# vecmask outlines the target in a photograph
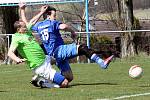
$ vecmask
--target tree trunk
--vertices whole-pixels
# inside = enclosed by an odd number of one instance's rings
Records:
[[[122,40],[121,38],[122,41],[121,42],[122,46],[121,44],[122,48],[121,46],[122,49],[122,53],[121,51],[122,57],[134,56],[135,54],[134,45],[133,41],[134,35],[134,33],[130,32],[129,33],[124,33],[122,36]],[[132,0],[124,0],[123,3],[124,3],[123,8],[124,10],[125,24],[127,30],[132,30],[133,25],[134,21],[133,12],[133,7]]]
[[[122,35],[121,42],[121,54],[122,58],[126,57],[127,55],[127,37],[123,36]]]
[[[119,19],[123,18],[121,16],[121,1],[119,0],[117,0],[118,13],[118,15]]]

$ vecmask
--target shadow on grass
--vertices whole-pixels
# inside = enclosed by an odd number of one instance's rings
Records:
[[[8,92],[6,91],[1,91],[0,89],[0,92]]]
[[[72,84],[68,87],[80,86],[83,85],[119,85],[115,83],[74,83],[76,84]]]
[[[83,86],[81,85],[85,86],[87,86],[90,85],[88,86],[95,85],[118,85],[120,84],[112,83],[75,83],[68,86],[68,88],[69,88],[77,86]],[[45,88],[35,87],[38,89],[51,89],[49,88]]]

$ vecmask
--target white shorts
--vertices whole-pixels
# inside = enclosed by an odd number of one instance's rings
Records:
[[[45,61],[42,65],[34,69],[33,68],[33,73],[39,76],[44,78],[45,79],[52,81],[53,81],[54,76],[56,72],[56,70],[52,68],[52,66],[50,62],[50,57],[48,56],[46,56]]]

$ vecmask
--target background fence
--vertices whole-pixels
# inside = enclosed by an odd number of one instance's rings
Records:
[[[133,34],[133,33],[135,34],[133,39],[132,42],[134,42],[134,48],[135,56],[143,54],[142,56],[146,58],[147,57],[150,55],[150,30],[129,30],[125,31],[102,31],[90,32],[90,47],[96,51],[99,55],[105,58],[106,57],[112,54],[117,54],[115,55],[119,58],[121,58],[122,47],[121,42],[122,34],[128,34],[129,32]],[[0,57],[1,63],[6,63],[8,59],[7,54],[11,42],[11,38],[13,34],[0,34]],[[78,44],[87,44],[87,33],[85,32],[76,32],[78,35]],[[70,33],[62,33],[62,36],[66,44],[70,43],[74,42],[73,41],[70,36]],[[82,56],[77,59],[78,58],[76,58],[70,61],[73,62],[86,63],[87,61],[86,57],[84,56]]]

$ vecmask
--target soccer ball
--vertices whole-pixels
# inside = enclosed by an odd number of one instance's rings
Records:
[[[141,78],[143,71],[143,69],[138,65],[133,65],[135,66],[131,66],[131,68],[129,70],[129,76],[132,78],[137,79]]]

